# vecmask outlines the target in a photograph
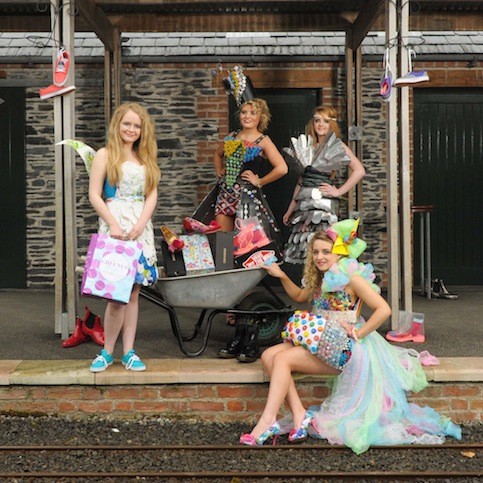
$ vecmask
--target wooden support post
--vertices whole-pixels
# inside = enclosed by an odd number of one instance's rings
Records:
[[[388,302],[392,310],[391,323],[391,329],[397,329],[399,321],[399,235],[398,208],[398,149],[397,100],[398,96],[397,89],[393,88],[391,100],[387,103],[386,126],[387,139],[386,160],[387,183],[386,206],[388,257]],[[397,38],[397,5],[392,1],[386,3],[385,21],[386,27],[386,46]],[[396,49],[391,48],[389,54],[389,61],[395,75],[397,75],[396,62]]]
[[[356,48],[355,57],[355,125],[362,129],[363,121],[362,94],[362,49],[360,45]],[[363,201],[362,180],[360,180],[355,188],[356,193],[355,208],[361,214],[363,207]],[[354,153],[363,164],[363,133],[362,138],[355,142],[355,148]],[[363,233],[363,224],[360,231],[361,237]]]
[[[65,314],[64,309],[65,303],[67,296],[65,292],[65,273],[64,268],[65,264],[64,235],[64,196],[62,148],[54,147],[55,155],[54,161],[55,169],[55,246],[55,274],[54,278],[55,290],[54,312],[55,322],[55,334],[62,334],[62,329],[65,325],[63,318]],[[62,140],[62,127],[59,123],[62,117],[61,99],[57,98],[54,101],[54,144]],[[60,0],[51,2],[51,28],[55,39],[60,39],[60,23],[56,21],[57,17],[57,12],[60,7]],[[54,66],[58,53],[58,48],[54,44],[53,49],[52,62]]]
[[[346,120],[348,128],[354,125],[355,121],[355,112],[354,103],[355,99],[354,94],[354,51],[352,47],[352,30],[346,31],[345,56],[346,80]],[[354,200],[354,190],[350,190],[348,194],[347,216],[350,216],[351,211],[353,211],[355,205]],[[355,142],[353,141],[347,140],[348,145],[351,150],[355,151]]]
[[[111,74],[112,64],[111,57],[111,53],[106,47],[104,58],[104,92],[105,114],[105,128],[106,132],[107,132],[110,121],[112,114],[112,78]]]
[[[67,338],[74,328],[78,302],[78,284],[75,270],[77,259],[76,200],[75,179],[75,159],[73,150],[60,146],[55,146],[56,235],[55,240],[56,263],[55,282],[55,333],[60,333],[63,339]],[[54,38],[64,44],[70,56],[69,76],[67,80],[68,85],[74,85],[74,6],[72,2],[67,5],[62,5],[62,0],[58,0],[51,4],[51,24],[54,30]],[[54,98],[54,140],[55,144],[64,139],[75,138],[75,98],[74,91]],[[54,66],[58,51],[58,45],[54,45],[53,58]],[[58,12],[62,13],[57,17]]]
[[[401,287],[402,305],[405,311],[412,312],[412,283],[413,273],[412,256],[411,217],[411,202],[410,187],[411,183],[410,174],[410,146],[409,123],[409,87],[401,87],[399,90],[399,127],[400,181],[400,205],[401,229],[401,276],[402,280]],[[409,32],[409,0],[399,0],[399,37],[398,42],[399,64],[399,72],[402,74],[406,73],[408,68],[408,52],[406,45]]]
[[[114,108],[120,107],[121,99],[121,82],[122,66],[121,43],[121,37],[120,33],[118,29],[114,29],[115,33],[114,38],[113,65],[113,73],[114,95]]]

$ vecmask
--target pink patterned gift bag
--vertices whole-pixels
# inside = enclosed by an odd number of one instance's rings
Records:
[[[81,295],[98,297],[117,302],[125,303],[129,301],[137,270],[139,258],[142,252],[142,244],[135,241],[127,241],[115,239],[103,234],[94,234],[91,238],[85,264],[81,287]]]
[[[193,234],[189,235],[182,235],[178,238],[181,238],[185,244],[182,251],[185,264],[187,275],[198,275],[215,271],[215,265],[210,245],[207,236],[202,234]]]

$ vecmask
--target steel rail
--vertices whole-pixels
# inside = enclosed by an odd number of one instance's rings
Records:
[[[483,470],[478,471],[452,471],[448,472],[440,471],[356,471],[352,472],[336,471],[311,471],[305,472],[283,471],[202,471],[198,472],[194,471],[177,472],[171,471],[147,472],[35,472],[10,472],[0,473],[0,477],[5,478],[118,478],[175,478],[179,479],[194,478],[220,478],[231,477],[254,478],[292,478],[296,479],[309,478],[338,478],[351,479],[380,478],[386,480],[396,478],[408,478],[412,479],[431,478],[466,477],[477,478],[483,476]]]
[[[179,480],[185,480],[189,478],[203,479],[212,478],[228,478],[241,477],[245,479],[263,478],[280,479],[291,478],[295,479],[320,478],[330,479],[339,478],[350,480],[359,480],[367,478],[382,480],[401,478],[408,480],[415,480],[423,478],[443,479],[454,478],[481,478],[483,474],[483,468],[479,468],[471,470],[443,471],[439,470],[413,471],[392,470],[350,471],[296,471],[292,470],[276,471],[243,471],[238,470],[220,471],[216,470],[200,471],[123,471],[119,472],[107,471],[34,471],[16,472],[0,471],[0,477],[13,479],[18,478],[30,479],[41,478],[57,480],[63,478],[172,478]],[[0,446],[0,454],[14,453],[45,452],[56,451],[60,453],[71,451],[121,452],[156,451],[187,452],[196,451],[232,451],[263,450],[267,451],[334,450],[351,450],[345,446],[324,444],[322,445],[289,445],[252,447],[240,445],[200,445],[196,446],[178,445],[162,445],[154,446],[144,445],[132,446],[106,445],[62,446],[58,445],[42,446],[35,445],[29,446]],[[455,444],[451,443],[440,445],[412,445],[372,446],[371,450],[397,451],[406,450],[451,450],[460,452],[466,450],[478,450],[483,447],[483,443]]]
[[[251,446],[241,445],[198,445],[194,446],[186,445],[132,445],[128,446],[112,445],[75,445],[71,446],[61,445],[47,445],[11,446],[0,446],[0,451],[77,451],[81,450],[124,451],[144,451],[149,450],[154,451],[158,450],[174,451],[178,450],[187,451],[238,451],[263,450],[267,451],[282,450],[350,450],[347,446],[324,444],[319,445],[309,444],[295,444]],[[483,449],[483,443],[446,443],[444,444],[429,444],[387,445],[371,446],[369,450],[406,450],[429,449]]]

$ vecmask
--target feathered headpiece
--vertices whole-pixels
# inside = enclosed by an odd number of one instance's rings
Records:
[[[356,259],[363,253],[367,246],[367,243],[361,239],[357,237],[357,230],[360,219],[346,219],[332,225],[325,231],[334,243],[332,250],[332,253],[350,257],[351,258]]]
[[[243,68],[239,65],[237,65],[228,71],[228,75],[223,78],[223,84],[227,94],[232,94],[238,107],[242,105],[243,103],[248,101],[257,97],[256,92],[251,82],[250,78],[243,73]]]

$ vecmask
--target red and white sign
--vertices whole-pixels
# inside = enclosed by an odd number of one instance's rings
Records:
[[[275,250],[261,250],[252,254],[242,265],[246,268],[254,268],[262,265],[269,259],[275,257]]]

